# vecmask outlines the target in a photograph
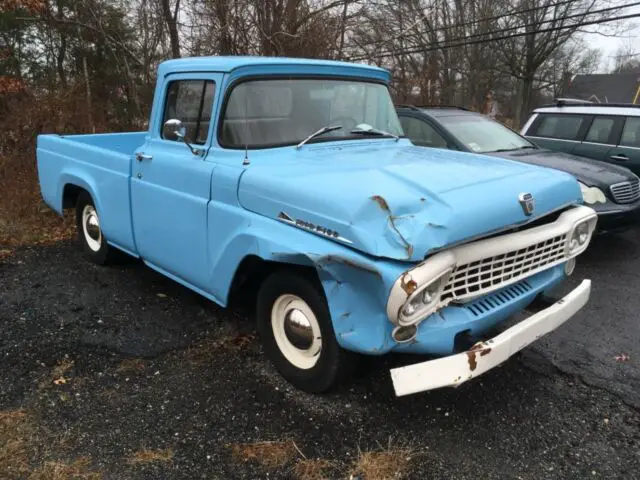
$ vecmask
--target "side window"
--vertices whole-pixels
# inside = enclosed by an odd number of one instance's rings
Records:
[[[596,117],[593,121],[591,126],[586,136],[585,141],[587,142],[602,143],[606,144],[609,143],[609,139],[614,125],[614,119],[605,117]]]
[[[405,134],[410,140],[418,145],[439,148],[447,148],[447,142],[441,135],[437,133],[433,127],[424,121],[411,117],[400,116],[400,122]]]
[[[577,140],[579,132],[585,118],[585,116],[579,115],[565,115],[541,114],[533,129],[528,135],[543,137],[563,139],[573,140]]]
[[[186,139],[191,143],[202,145],[206,143],[212,112],[215,89],[213,81],[197,80],[171,81],[168,88],[163,119],[163,124],[170,119],[177,119],[181,121],[186,131]],[[162,132],[162,137],[168,140],[178,140],[174,138],[166,138]]]
[[[620,145],[633,147],[640,148],[640,117],[627,117],[620,142]]]

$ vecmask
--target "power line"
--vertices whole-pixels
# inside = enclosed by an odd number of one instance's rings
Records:
[[[385,58],[400,55],[417,53],[458,47],[486,43],[537,34],[574,28],[578,28],[584,26],[593,25],[640,17],[640,13],[631,14],[604,19],[581,22],[568,25],[547,28],[538,30],[534,32],[524,32],[487,39],[483,39],[450,44],[451,43],[445,42],[425,47],[415,47],[411,49],[405,49],[398,51],[391,52],[389,51],[375,54],[375,58]],[[369,59],[371,55],[350,57],[347,60],[354,61]]]
[[[445,26],[432,29],[431,32],[435,32],[449,30],[453,28],[458,28],[479,23],[487,22],[525,13],[533,12],[576,2],[576,0],[565,0],[554,3],[552,3],[542,6],[538,6],[520,10],[515,9],[508,12],[490,17],[487,17],[468,21],[448,27]],[[409,36],[415,36],[425,32],[407,33],[401,33],[393,37],[394,39],[398,39]],[[372,42],[367,45],[373,45],[385,43],[389,41],[389,39]],[[409,30],[420,22],[416,21],[413,25],[406,29]],[[621,6],[613,8],[617,9],[626,8],[626,6]]]
[[[468,41],[469,39],[485,37],[489,35],[493,35],[521,29],[533,26],[538,26],[544,24],[553,22],[559,20],[554,18],[553,18],[540,21],[532,24],[518,25],[483,33],[479,33],[447,40],[447,42]],[[562,19],[565,20],[573,18],[584,18],[596,14],[616,11],[640,5],[640,1],[628,4],[623,6],[610,7],[591,11],[589,12],[584,12],[563,16]],[[454,29],[458,27],[458,25],[454,25],[448,28]],[[416,34],[412,34],[412,36],[418,36],[417,32]]]

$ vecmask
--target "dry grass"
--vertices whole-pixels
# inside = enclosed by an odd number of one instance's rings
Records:
[[[134,373],[143,371],[146,367],[145,361],[139,358],[130,358],[121,361],[116,371],[120,373]]]
[[[33,433],[33,426],[25,410],[9,410],[7,411],[0,411],[0,475],[3,478],[20,478],[29,471],[29,460],[28,455],[29,447],[28,442],[30,437]]]
[[[388,449],[380,451],[374,451],[360,452],[352,467],[352,475],[361,477],[365,480],[389,480],[403,478],[407,475],[412,457],[413,453],[410,449],[397,447],[389,447]]]
[[[285,466],[297,456],[298,452],[293,441],[269,441],[230,445],[233,457],[237,460],[245,462],[252,461],[258,463],[267,469],[272,470]]]
[[[161,462],[165,463],[173,460],[174,453],[172,449],[156,450],[152,450],[144,449],[134,453],[128,460],[128,463],[134,465],[147,464]]]
[[[296,480],[322,480],[329,479],[329,471],[335,465],[331,462],[324,459],[305,459],[296,463],[292,470],[293,476]]]
[[[83,457],[68,463],[57,461],[50,461],[46,462],[40,467],[34,470],[27,479],[29,480],[101,480],[103,477],[100,472],[94,472],[90,470],[90,459]]]
[[[250,334],[246,335],[228,336],[211,339],[206,339],[194,346],[189,348],[184,352],[183,357],[190,363],[197,365],[208,364],[213,360],[220,350],[242,350],[248,347],[255,339],[255,335]]]

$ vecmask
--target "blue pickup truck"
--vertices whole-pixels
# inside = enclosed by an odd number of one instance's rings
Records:
[[[388,90],[389,72],[375,67],[338,62],[280,58],[212,57],[171,60],[160,65],[148,131],[136,133],[38,136],[37,162],[43,200],[56,212],[75,211],[80,242],[89,261],[106,264],[118,250],[142,259],[145,264],[223,306],[235,292],[256,293],[256,321],[264,350],[281,374],[299,389],[321,393],[347,377],[361,354],[378,355],[394,352],[428,354],[437,358],[390,370],[397,396],[460,384],[491,369],[570,318],[589,300],[590,280],[586,280],[561,300],[549,301],[548,291],[573,272],[576,257],[588,247],[597,220],[593,210],[583,205],[580,186],[570,175],[544,168],[474,154],[414,147],[404,136]],[[529,317],[489,339],[487,333],[524,308],[532,310]]]

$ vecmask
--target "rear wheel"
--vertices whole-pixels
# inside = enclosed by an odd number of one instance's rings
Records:
[[[87,192],[81,192],[78,196],[76,204],[76,223],[79,242],[84,253],[87,258],[94,263],[101,265],[109,263],[113,258],[115,254],[114,248],[109,246],[102,232],[99,215],[91,197]]]
[[[341,348],[336,341],[327,303],[320,285],[301,273],[286,271],[280,271],[274,273],[265,280],[258,294],[257,313],[258,330],[266,353],[277,369],[285,378],[297,388],[312,393],[319,393],[330,389],[349,376],[356,364],[357,356]]]

